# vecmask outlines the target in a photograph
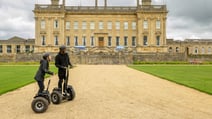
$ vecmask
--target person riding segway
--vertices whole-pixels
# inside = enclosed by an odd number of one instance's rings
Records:
[[[66,53],[66,48],[65,46],[61,46],[59,50],[60,50],[56,57],[55,58],[55,65],[58,69],[58,75],[59,79],[58,84],[58,88],[54,88],[52,93],[51,96],[51,97],[53,104],[58,104],[62,101],[61,100],[65,99],[69,100],[73,100],[75,96],[75,93],[73,87],[70,85],[68,85],[69,69],[73,67],[70,61],[68,53]],[[63,83],[63,87],[62,89],[62,85]]]
[[[50,81],[49,79],[48,85],[46,90],[44,90],[44,78],[46,73],[52,75],[54,75],[54,73],[50,71],[49,70],[49,62],[51,59],[51,55],[50,57],[49,53],[45,53],[43,56],[43,58],[40,62],[40,66],[34,78],[37,81],[39,88],[38,92],[34,98],[34,99],[31,104],[31,107],[33,111],[37,113],[41,113],[45,112],[48,108],[48,104],[49,105],[51,101],[50,94],[48,90],[50,82]]]

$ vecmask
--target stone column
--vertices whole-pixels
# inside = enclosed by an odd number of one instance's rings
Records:
[[[137,6],[139,6],[139,0],[137,0]]]

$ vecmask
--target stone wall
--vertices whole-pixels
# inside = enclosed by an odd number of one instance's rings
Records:
[[[71,53],[70,56],[71,62],[74,64],[131,64],[135,61],[152,62],[162,62],[179,61],[183,61],[187,62],[194,61],[202,61],[200,62],[208,61],[212,61],[212,55],[188,55],[184,53],[146,53],[134,54],[130,53],[128,54],[124,53],[106,54],[85,54],[81,53],[77,54]],[[42,54],[38,53],[28,53],[30,54],[4,55],[0,55],[0,62],[39,62],[42,58]],[[53,62],[57,53],[51,53],[52,59]]]
[[[73,63],[78,64],[129,64],[133,63],[132,58],[133,60],[132,56],[133,57],[132,55],[108,55],[102,54],[104,55],[75,55],[74,57],[74,54],[71,58]]]
[[[144,53],[140,54],[137,54],[133,56],[133,61],[137,61],[152,62],[158,62],[162,61],[166,62],[171,61],[186,61],[187,59],[184,53],[171,53],[173,54],[169,53]]]
[[[11,54],[12,55],[0,55],[0,62],[14,62],[16,59],[15,55]]]
[[[195,61],[208,62],[212,62],[212,55],[189,55],[188,57],[188,61],[194,61],[197,60]]]

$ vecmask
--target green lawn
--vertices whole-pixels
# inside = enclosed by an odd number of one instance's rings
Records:
[[[40,65],[19,65],[21,66],[16,65],[12,65],[8,66],[0,65],[0,95],[9,91],[11,91],[26,85],[35,81],[34,78],[34,76],[39,66]],[[57,70],[55,66],[50,66],[50,70],[56,72]]]
[[[196,89],[200,91],[205,92],[209,94],[212,94],[212,66],[206,65],[207,66],[201,65],[186,65],[188,66],[178,65],[173,66],[169,65],[145,65],[139,66],[133,65],[135,66],[129,66],[129,67],[157,76],[161,78],[169,80],[177,83],[180,84]]]

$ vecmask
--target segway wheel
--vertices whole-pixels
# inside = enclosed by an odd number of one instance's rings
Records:
[[[45,112],[48,108],[49,103],[48,102],[44,97],[38,97],[34,98],[34,99],[31,104],[31,107],[33,111],[37,113],[41,113]]]
[[[75,93],[74,88],[70,85],[68,85],[67,90],[68,95],[69,93],[68,100],[69,101],[74,100],[75,96]]]
[[[60,93],[57,91],[53,91],[51,94],[51,100],[53,104],[60,104],[62,100],[62,96],[61,93]]]

